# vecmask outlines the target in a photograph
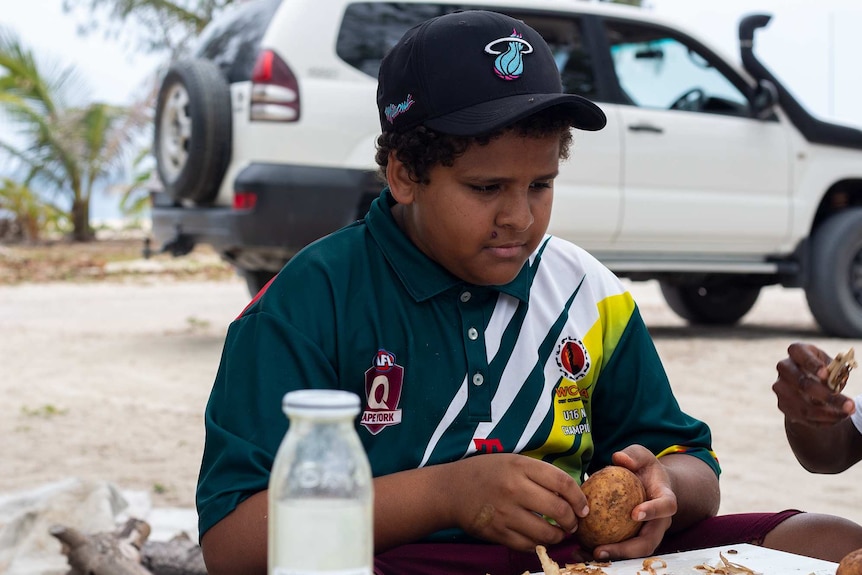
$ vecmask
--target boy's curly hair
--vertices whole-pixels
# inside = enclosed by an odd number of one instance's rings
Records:
[[[532,115],[500,130],[479,136],[453,136],[440,133],[420,125],[403,133],[385,131],[377,139],[377,149],[375,159],[379,167],[378,175],[385,183],[390,151],[394,150],[398,160],[404,164],[414,182],[428,185],[430,170],[438,164],[449,167],[453,165],[456,158],[463,154],[472,144],[486,145],[495,138],[511,131],[520,136],[539,138],[555,134],[560,135],[560,159],[567,159],[573,138],[569,119],[561,115],[552,108]]]

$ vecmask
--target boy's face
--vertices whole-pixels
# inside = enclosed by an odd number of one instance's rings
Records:
[[[438,165],[430,170],[430,183],[426,185],[404,182],[392,187],[402,213],[395,215],[407,235],[426,255],[466,282],[478,285],[499,285],[507,283],[515,278],[531,253],[536,249],[548,228],[553,198],[553,181],[559,170],[560,135],[538,138],[528,138],[507,132],[484,146],[474,144],[449,167]]]

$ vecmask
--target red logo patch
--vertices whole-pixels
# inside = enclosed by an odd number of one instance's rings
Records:
[[[404,368],[395,362],[395,355],[382,349],[377,352],[372,365],[365,373],[365,389],[367,401],[366,409],[363,411],[360,423],[367,428],[371,434],[376,435],[385,427],[399,424],[401,420],[402,409],[398,409],[404,378]]]
[[[572,338],[567,337],[562,340],[557,349],[556,361],[564,376],[576,382],[586,376],[590,368],[590,357],[582,341]]]

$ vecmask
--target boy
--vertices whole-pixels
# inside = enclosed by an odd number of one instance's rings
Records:
[[[378,103],[381,125],[377,159],[388,185],[364,219],[317,242],[299,253],[231,326],[206,415],[207,439],[198,490],[201,541],[210,574],[266,572],[266,492],[269,469],[287,424],[279,406],[286,391],[307,386],[355,391],[366,404],[357,426],[375,475],[375,573],[518,573],[539,568],[534,545],[547,545],[553,558],[565,562],[582,555],[571,535],[589,510],[578,484],[586,474],[614,462],[638,473],[649,497],[632,515],[644,524],[636,538],[594,549],[595,558],[631,558],[688,547],[752,541],[833,559],[862,546],[862,527],[838,519],[792,512],[713,519],[719,505],[718,464],[711,451],[709,427],[681,412],[635,303],[618,279],[580,248],[547,235],[555,176],[571,142],[570,127],[596,131],[605,125],[605,115],[591,101],[563,93],[554,58],[539,34],[520,21],[492,12],[470,11],[438,17],[409,30],[380,65]]]

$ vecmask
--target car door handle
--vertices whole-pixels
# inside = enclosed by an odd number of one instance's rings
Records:
[[[634,132],[647,132],[659,134],[663,133],[663,129],[659,127],[649,124],[634,124],[628,126],[628,130]]]

